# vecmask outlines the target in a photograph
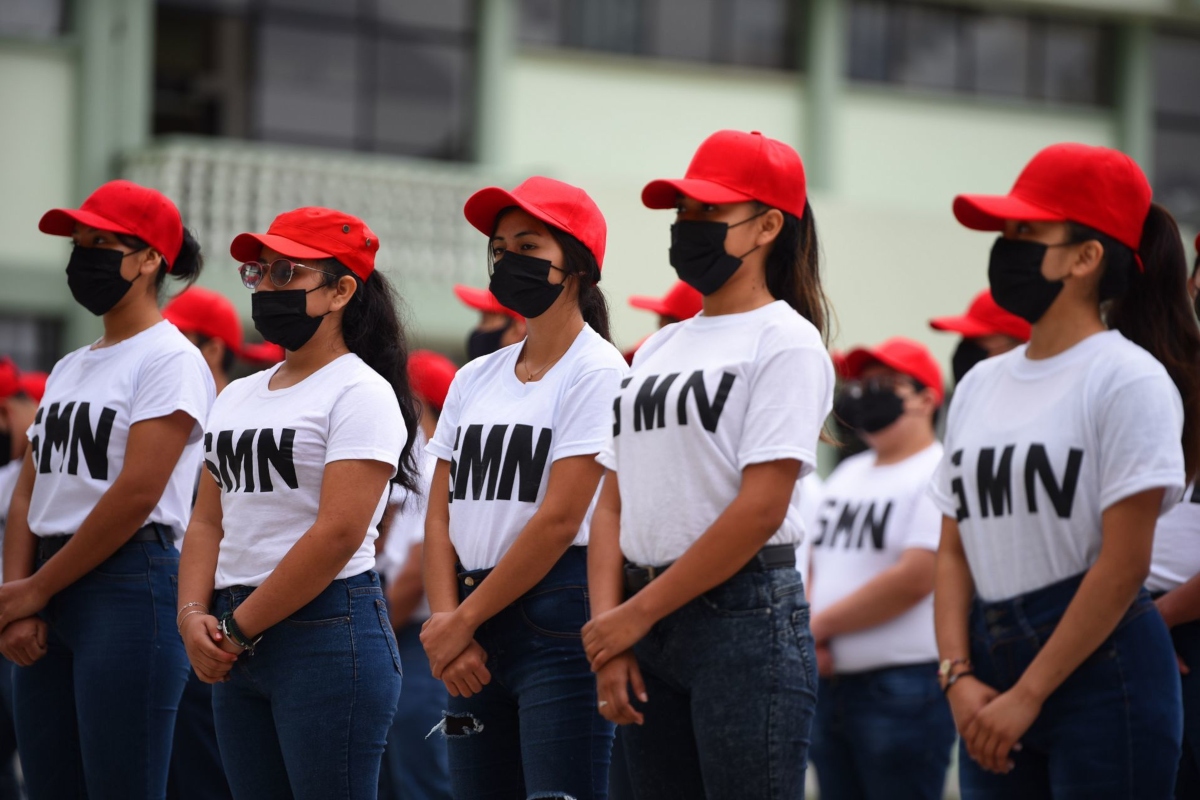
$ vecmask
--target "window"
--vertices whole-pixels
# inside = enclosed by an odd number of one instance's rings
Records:
[[[464,159],[470,156],[474,97],[475,5],[473,0],[337,0],[159,0],[155,76],[155,132],[227,136],[445,159]]]
[[[52,40],[64,34],[66,26],[66,12],[63,0],[0,0],[0,37],[9,37],[42,40]]]
[[[519,37],[525,44],[604,51],[672,60],[730,64],[794,70],[800,62],[797,51],[800,5],[792,0],[520,0]]]
[[[1155,96],[1156,120],[1154,163],[1156,199],[1168,207],[1179,220],[1194,228],[1200,227],[1200,95],[1195,88],[1195,76],[1200,73],[1200,35],[1192,37],[1170,34],[1160,34],[1155,41]]]
[[[1112,62],[1112,36],[1108,30],[1096,24],[1047,19],[1039,16],[1001,13],[890,0],[853,0],[850,10],[849,76],[855,80],[971,94],[1011,97],[1043,102],[1101,105],[1111,102],[1111,77],[1104,65]]]
[[[61,319],[4,312],[0,316],[0,354],[10,356],[20,370],[49,372],[63,353],[63,324]]]

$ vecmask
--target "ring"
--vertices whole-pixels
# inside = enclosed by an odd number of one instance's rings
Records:
[[[603,700],[602,700],[598,702],[598,708],[602,708],[608,705],[609,701]]]

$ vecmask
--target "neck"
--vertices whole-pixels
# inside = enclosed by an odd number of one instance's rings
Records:
[[[895,437],[894,441],[888,441],[888,437],[884,437],[884,441],[873,442],[872,449],[876,456],[875,462],[877,466],[884,466],[900,462],[926,449],[934,443],[936,439],[931,426],[905,436]]]
[[[150,295],[137,298],[127,297],[113,309],[102,316],[104,331],[102,339],[98,346],[108,346],[130,338],[148,329],[163,319],[155,301]],[[137,291],[135,286],[130,292]]]
[[[1036,360],[1049,358],[1064,352],[1090,336],[1107,330],[1101,317],[1098,305],[1093,297],[1084,302],[1061,296],[1033,326],[1030,341],[1026,354],[1028,358]]]
[[[523,357],[530,370],[535,372],[544,365],[562,356],[570,347],[584,327],[585,323],[577,306],[573,304],[557,304],[539,317],[527,320],[527,336],[524,347]]]
[[[213,373],[215,388],[218,395],[228,386],[229,381],[227,377],[224,373]]]
[[[765,278],[765,268],[761,262],[753,263],[746,261],[722,287],[715,292],[703,298],[704,315],[710,317],[752,311],[767,305],[775,300],[767,286]]]
[[[423,410],[419,422],[421,430],[427,440],[432,440],[436,430],[437,421],[432,413]]]
[[[285,388],[301,381],[340,357],[350,352],[342,337],[339,325],[334,320],[330,320],[319,328],[312,338],[299,350],[286,352],[285,361],[271,381],[271,388]]]

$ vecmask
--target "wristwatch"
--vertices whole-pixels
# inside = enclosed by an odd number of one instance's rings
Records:
[[[255,647],[263,639],[261,634],[252,640],[245,637],[235,620],[232,611],[223,613],[218,621],[218,628],[229,640],[253,656]]]

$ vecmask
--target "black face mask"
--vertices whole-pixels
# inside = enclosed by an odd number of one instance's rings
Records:
[[[70,257],[66,270],[69,288],[75,301],[97,317],[109,312],[127,293],[134,283],[123,278],[120,272],[125,254],[117,250],[96,247],[90,248],[75,246]]]
[[[680,279],[704,295],[709,295],[717,291],[728,281],[741,265],[744,258],[758,248],[756,247],[739,257],[728,254],[725,249],[726,236],[730,229],[746,223],[764,214],[765,210],[733,225],[721,222],[682,220],[671,225],[671,246],[669,252],[669,261],[676,271]]]
[[[851,427],[869,434],[877,433],[895,423],[904,414],[904,401],[889,388],[868,384],[862,387],[854,387],[844,390],[836,407],[845,423]]]
[[[472,330],[467,339],[467,352],[468,360],[473,360],[493,353],[500,349],[502,337],[511,325],[511,320],[508,325],[499,329],[487,331]]]
[[[1063,282],[1046,280],[1041,271],[1046,252],[1053,246],[1037,242],[999,237],[991,250],[988,278],[993,297],[999,306],[1031,323],[1036,323],[1051,306],[1064,286]]]
[[[309,341],[319,328],[325,315],[314,317],[308,315],[306,308],[306,295],[317,289],[307,290],[297,289],[293,290],[257,291],[252,296],[252,317],[255,327],[266,341],[280,346],[289,351],[297,351]]]
[[[964,338],[957,347],[952,357],[952,370],[956,387],[960,383],[967,372],[974,366],[989,357],[988,351],[972,339]]]
[[[527,318],[538,318],[552,306],[564,289],[564,284],[550,284],[548,280],[550,269],[555,267],[550,261],[508,251],[494,265],[489,287],[491,292],[502,305]]]

